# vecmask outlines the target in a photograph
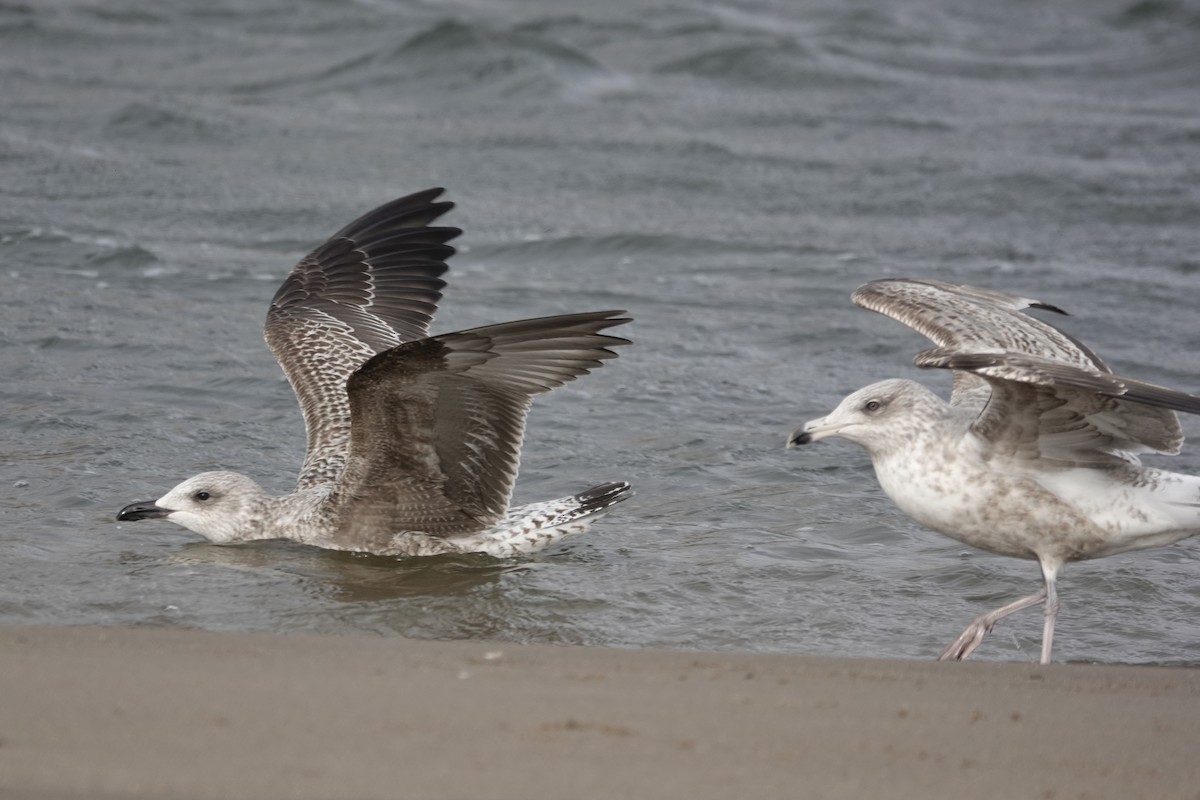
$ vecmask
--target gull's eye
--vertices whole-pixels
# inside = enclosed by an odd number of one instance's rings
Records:
[[[870,400],[865,404],[864,409],[869,412],[873,412],[877,411],[881,408],[882,404],[877,400]]]
[[[197,492],[193,495],[194,499],[200,502],[207,501],[210,497],[210,493],[202,490]]]

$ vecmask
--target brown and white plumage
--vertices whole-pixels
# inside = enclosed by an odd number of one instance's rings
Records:
[[[1088,347],[1056,328],[1022,312],[1028,307],[1066,313],[1046,303],[997,291],[928,280],[896,279],[870,282],[854,292],[853,302],[901,321],[930,338],[936,346],[916,354],[917,367],[953,369],[955,381],[950,404],[912,381],[888,380],[850,394],[828,417],[811,421],[788,437],[789,446],[840,435],[868,449],[882,487],[901,509],[927,527],[992,552],[1040,561],[1045,585],[1037,593],[978,617],[943,654],[942,658],[966,658],[998,618],[1045,601],[1042,661],[1049,661],[1057,606],[1056,572],[1066,562],[1170,543],[1200,532],[1200,478],[1141,466],[1137,453],[1177,454],[1184,438],[1175,411],[1200,413],[1200,397],[1114,374]]]
[[[616,355],[610,348],[629,341],[600,332],[630,320],[615,310],[517,321],[427,338],[428,326],[440,298],[446,259],[455,251],[447,243],[459,229],[430,225],[453,205],[436,201],[442,190],[433,189],[393,201],[352,222],[295,265],[271,302],[264,334],[295,392],[306,421],[307,451],[294,494],[274,498],[246,476],[228,472],[207,472],[186,480],[158,501],[130,504],[117,517],[122,520],[165,517],[222,544],[283,537],[326,548],[400,556],[479,551],[504,556],[533,552],[568,534],[585,529],[595,517],[630,494],[628,483],[607,483],[570,497],[509,509],[526,419],[532,397],[575,379]]]
[[[454,227],[434,227],[429,224],[454,207],[451,202],[435,202],[444,190],[437,188],[403,197],[372,210],[344,227],[294,266],[271,301],[264,329],[264,337],[295,391],[306,423],[307,453],[296,487],[301,489],[329,481],[339,474],[351,427],[346,381],[361,364],[378,352],[426,336],[445,283],[440,277],[447,269],[446,261],[455,251],[447,242],[462,233]]]
[[[629,321],[617,312],[595,312],[512,322],[419,340],[381,353],[362,366],[349,380],[352,432],[346,469],[331,500],[340,521],[336,537],[352,541],[375,540],[399,529],[452,538],[495,526],[506,515],[517,471],[526,417],[533,397],[577,378],[616,355],[609,347],[629,342],[598,332]]]

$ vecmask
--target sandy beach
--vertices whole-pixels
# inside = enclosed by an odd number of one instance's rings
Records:
[[[164,630],[0,626],[0,797],[9,798],[698,798],[1195,798],[1200,797],[1200,669],[1109,666],[923,662],[555,647],[354,637],[281,636]]]

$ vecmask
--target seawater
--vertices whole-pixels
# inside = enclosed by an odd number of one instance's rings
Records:
[[[911,523],[880,492],[863,451],[843,443],[785,452],[784,434],[860,386],[883,377],[914,377],[946,392],[950,376],[916,372],[909,359],[925,342],[898,324],[850,305],[849,291],[868,279],[911,274],[1028,293],[1073,312],[1060,322],[1121,372],[1200,392],[1200,7],[1184,2],[959,3],[907,0],[884,4],[829,2],[359,2],[316,0],[255,3],[80,1],[0,5],[0,397],[0,622],[351,633],[594,645],[931,658],[977,613],[1036,589],[1037,566],[972,550]],[[447,220],[464,228],[435,331],[568,311],[628,308],[635,345],[598,372],[534,403],[516,499],[556,498],[605,480],[629,479],[639,492],[584,537],[521,563],[469,558],[389,561],[274,543],[219,549],[167,523],[116,524],[115,511],[205,468],[237,468],[284,492],[302,461],[303,427],[291,392],[260,337],[267,302],[295,259],[358,214],[390,198],[438,184],[460,205]],[[1104,662],[1200,664],[1200,551],[1194,542],[1067,567],[1055,656]],[[976,658],[1035,659],[1042,621],[1035,610],[1001,623]],[[1200,447],[1153,464],[1200,472]]]

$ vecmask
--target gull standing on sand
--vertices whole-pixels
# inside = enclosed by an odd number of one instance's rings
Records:
[[[930,280],[898,279],[869,282],[853,293],[854,303],[901,321],[937,344],[914,357],[917,367],[953,369],[954,385],[949,404],[912,380],[885,380],[850,394],[829,416],[809,422],[788,437],[788,447],[839,435],[867,449],[882,488],[899,508],[919,523],[960,541],[998,554],[1039,561],[1044,581],[1040,591],[977,617],[941,655],[941,660],[967,658],[998,619],[1040,603],[1045,603],[1041,663],[1049,663],[1058,603],[1055,580],[1064,563],[1172,543],[1200,533],[1200,478],[1141,466],[1137,453],[1177,454],[1184,439],[1175,410],[1200,414],[1200,397],[1116,375],[1086,346],[1054,327],[1020,312],[1029,307],[1066,314],[1057,307],[1002,292]]]
[[[429,225],[454,205],[436,201],[443,189],[431,189],[389,202],[346,226],[294,266],[270,304],[264,335],[298,398],[306,424],[307,451],[294,493],[273,497],[250,478],[234,472],[206,472],[186,480],[156,501],[132,503],[118,513],[120,522],[162,517],[222,545],[265,539],[288,539],[323,548],[396,556],[478,552],[504,557],[537,552],[568,534],[582,532],[607,509],[630,495],[628,483],[606,483],[562,499],[508,508],[531,398],[581,376],[616,355],[609,347],[630,342],[598,332],[629,321],[620,310],[585,313],[511,322],[425,338],[445,282],[440,278],[454,249],[446,243],[462,231]]]

